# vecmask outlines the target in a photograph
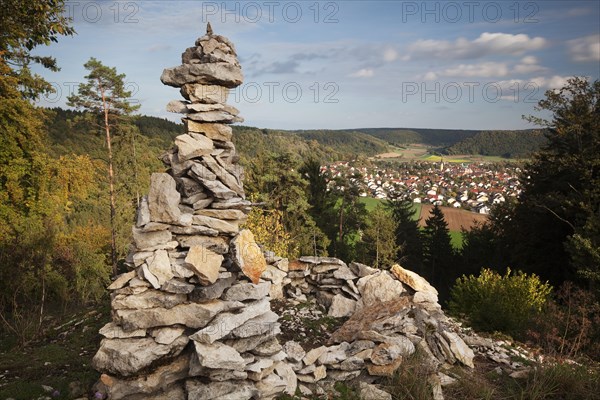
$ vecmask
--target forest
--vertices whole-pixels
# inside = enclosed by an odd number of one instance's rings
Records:
[[[536,115],[528,117],[540,130],[509,132],[450,131],[418,129],[360,129],[349,131],[285,131],[234,126],[234,140],[245,171],[245,194],[255,205],[247,223],[264,249],[290,259],[304,255],[332,256],[386,269],[396,262],[420,274],[438,288],[441,300],[457,315],[466,318],[478,329],[503,332],[559,355],[600,360],[600,82],[576,77],[560,90],[547,92],[539,107],[553,116],[548,120]],[[124,272],[132,225],[140,199],[148,190],[150,173],[166,169],[160,158],[183,128],[179,124],[153,117],[138,115],[123,84],[125,76],[94,58],[86,63],[86,82],[69,99],[70,110],[37,108],[32,101],[52,87],[30,69],[33,63],[51,69],[58,68],[57,59],[33,55],[32,49],[75,33],[61,13],[62,2],[48,2],[39,7],[20,7],[18,18],[1,17],[3,34],[0,39],[0,331],[14,339],[14,346],[23,346],[43,336],[47,315],[64,315],[70,310],[107,303],[106,287],[117,273]],[[493,209],[489,222],[463,234],[463,248],[454,249],[442,210],[435,207],[423,230],[418,227],[410,201],[390,201],[368,211],[349,182],[359,176],[323,176],[321,166],[327,162],[373,155],[386,150],[389,144],[397,145],[416,142],[447,148],[448,154],[474,153],[512,157],[528,157],[520,180],[525,190],[518,199]],[[540,290],[542,301],[526,309],[523,318],[514,320],[499,317],[518,306],[519,297],[513,294],[525,286],[532,297]],[[115,106],[109,115],[101,100],[108,93]],[[96,82],[102,82],[107,92],[100,93]],[[326,180],[335,181],[336,190],[331,190]]]

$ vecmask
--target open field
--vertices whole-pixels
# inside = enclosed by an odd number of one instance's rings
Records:
[[[412,144],[405,147],[390,146],[389,152],[379,154],[369,159],[374,160],[401,161],[416,161],[439,162],[443,159],[444,162],[453,163],[482,163],[505,162],[511,162],[528,161],[525,159],[520,159],[506,158],[498,156],[489,156],[469,154],[451,155],[442,156],[430,153],[432,147],[421,144]]]
[[[388,200],[383,200],[375,198],[367,197],[362,197],[361,196],[360,201],[365,204],[367,211],[370,212],[374,209],[375,209],[378,204],[382,204],[386,202]],[[420,218],[421,210],[421,206],[423,206],[419,203],[413,203],[414,216],[413,220],[417,220]]]
[[[380,159],[400,161],[409,161],[418,160],[425,156],[429,154],[429,147],[421,144],[412,144],[405,147],[401,147],[391,146],[389,152],[379,154],[371,158],[372,160],[376,159]]]
[[[448,228],[451,232],[454,231],[460,232],[462,228],[469,231],[478,222],[486,222],[489,216],[460,209],[449,207],[440,207],[448,224]],[[430,215],[433,205],[422,205],[421,210],[419,224],[421,227],[425,227],[425,221]]]

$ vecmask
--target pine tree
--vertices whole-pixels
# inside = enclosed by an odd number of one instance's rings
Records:
[[[522,177],[523,193],[511,219],[512,225],[506,239],[511,241],[514,264],[527,271],[535,273],[557,285],[566,280],[574,280],[582,277],[598,283],[600,276],[600,267],[598,263],[598,249],[600,245],[600,173],[600,81],[591,82],[583,78],[571,78],[563,89],[545,92],[546,98],[540,101],[537,109],[552,112],[552,120],[531,116],[525,119],[546,128],[548,143],[526,166]]]
[[[447,286],[451,283],[448,278],[451,274],[450,269],[454,261],[454,251],[451,243],[451,239],[447,223],[440,207],[435,205],[431,211],[431,215],[426,219],[425,226],[423,233],[424,257],[425,277],[441,292],[446,292]]]
[[[123,117],[138,109],[140,105],[132,105],[130,100],[131,92],[125,89],[125,74],[117,74],[116,68],[106,67],[99,61],[92,57],[84,66],[90,72],[86,77],[87,83],[79,84],[78,93],[68,97],[68,105],[79,109],[83,109],[90,112],[92,116],[100,120],[99,124],[104,132],[107,148],[108,157],[107,164],[107,170],[109,185],[111,232],[111,257],[114,275],[117,275],[116,212],[113,163],[113,155],[111,133],[118,124],[123,122]]]
[[[391,218],[396,222],[395,238],[398,249],[397,257],[400,264],[406,268],[419,273],[423,273],[423,251],[422,234],[418,225],[418,218],[415,218],[416,211],[413,204],[410,200],[401,200],[397,199],[386,203],[387,206],[391,213]]]
[[[398,249],[395,232],[397,227],[396,223],[384,206],[378,204],[376,208],[369,212],[367,219],[367,225],[364,230],[362,239],[363,257],[363,262],[377,268],[389,269],[397,260]]]

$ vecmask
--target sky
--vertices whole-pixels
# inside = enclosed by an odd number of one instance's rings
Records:
[[[83,65],[92,56],[125,75],[133,101],[141,104],[140,113],[180,121],[181,115],[166,112],[165,107],[171,99],[181,99],[179,91],[160,82],[162,69],[181,65],[181,53],[205,33],[209,21],[215,33],[226,36],[235,44],[244,75],[244,84],[231,93],[228,102],[240,110],[244,125],[276,129],[339,129],[377,127],[468,129],[513,129],[534,128],[521,117],[537,113],[534,108],[547,90],[562,87],[570,76],[586,76],[593,80],[600,79],[600,1],[366,1],[152,1],[79,1],[67,1],[65,13],[71,17],[77,34],[72,37],[60,37],[58,43],[36,49],[36,54],[55,56],[62,71],[54,72],[36,69],[57,91],[38,100],[39,105],[65,107],[66,98],[87,75]]]

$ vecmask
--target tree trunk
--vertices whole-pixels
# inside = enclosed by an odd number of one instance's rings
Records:
[[[110,213],[111,235],[111,257],[113,277],[117,275],[117,261],[116,238],[115,220],[116,214],[113,167],[111,141],[109,119],[109,106],[106,101],[104,89],[98,81],[101,92],[103,104],[104,118],[105,129],[108,154],[108,172],[109,180],[110,202]]]
[[[132,144],[133,160],[134,166],[134,183],[135,187],[136,199],[137,208],[141,207],[140,206],[140,196],[139,191],[138,176],[137,159],[135,143],[135,131],[133,131],[132,134],[131,138]]]

